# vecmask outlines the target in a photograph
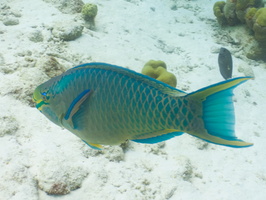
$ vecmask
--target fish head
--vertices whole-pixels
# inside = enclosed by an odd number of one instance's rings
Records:
[[[52,88],[47,86],[48,85],[44,83],[44,84],[38,86],[35,90],[33,94],[33,101],[35,102],[36,106],[36,108],[50,120],[56,124],[60,126],[61,126],[61,119],[62,113],[58,112],[58,108],[60,107],[60,104],[56,104],[55,100],[55,96],[53,90],[52,92]]]

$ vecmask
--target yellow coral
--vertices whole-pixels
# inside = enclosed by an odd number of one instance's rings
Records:
[[[254,22],[261,26],[266,27],[266,8],[261,8],[256,12],[255,17],[256,21]]]
[[[253,28],[253,30],[255,34],[255,38],[258,42],[261,47],[266,48],[266,8],[260,8],[256,13],[254,17],[255,21]]]
[[[97,5],[92,4],[88,3],[88,4],[83,5],[81,13],[82,13],[83,18],[87,21],[93,21],[97,14],[98,10]]]
[[[167,69],[166,64],[162,61],[157,61],[151,60],[145,64],[143,68],[141,73],[163,82],[173,87],[176,87],[177,83],[177,80],[175,75],[170,72],[167,71]]]
[[[257,8],[262,6],[263,5],[262,0],[237,0],[236,3],[236,9],[239,10],[245,10],[249,7],[255,7]]]
[[[248,27],[252,29],[254,24],[254,22],[253,18],[255,15],[257,11],[257,9],[255,8],[252,8],[248,9],[248,10],[245,16],[245,20],[248,26]]]
[[[254,47],[247,56],[248,58],[256,60],[262,60],[266,61],[266,8],[259,8],[256,13],[255,10],[251,10],[248,12],[246,17],[247,19],[246,21],[249,26],[250,27],[251,27],[254,32],[255,39],[257,40],[258,44],[258,46]],[[253,18],[251,19],[250,19],[252,16],[253,14]]]
[[[223,8],[224,10],[225,2],[223,1],[219,1],[215,3],[213,7],[213,11],[215,16],[216,16],[218,23],[222,25],[226,24],[226,17],[225,19]]]
[[[255,15],[257,11],[257,9],[256,8],[252,8],[248,10],[245,16],[246,20],[251,20]]]

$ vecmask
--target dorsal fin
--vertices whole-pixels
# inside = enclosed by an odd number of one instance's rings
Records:
[[[157,89],[166,94],[172,95],[175,96],[183,96],[187,94],[187,93],[181,90],[175,89],[177,88],[172,87],[165,83],[157,80],[148,76],[142,74],[126,68],[118,66],[105,63],[87,63],[75,67],[69,70],[69,72],[82,69],[99,69],[113,71],[115,72],[131,78],[133,78],[149,85]]]

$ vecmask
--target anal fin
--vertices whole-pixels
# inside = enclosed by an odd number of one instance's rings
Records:
[[[152,133],[142,134],[143,135],[136,137],[138,138],[131,140],[135,142],[142,143],[151,144],[161,142],[183,134],[183,132],[178,132],[177,130],[171,129],[164,129],[166,130],[157,131]]]
[[[83,140],[82,141],[84,142],[90,147],[97,150],[102,150],[103,146],[99,144],[89,143]]]

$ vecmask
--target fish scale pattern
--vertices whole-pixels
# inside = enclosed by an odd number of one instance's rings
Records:
[[[187,110],[183,104],[182,100],[163,93],[159,90],[125,75],[120,73],[113,72],[96,69],[86,69],[90,72],[79,72],[89,77],[87,79],[88,86],[94,91],[92,97],[89,101],[86,127],[83,130],[91,130],[91,133],[97,133],[98,137],[98,140],[93,142],[103,143],[108,138],[109,142],[115,138],[126,139],[134,139],[154,132],[165,129],[181,129],[180,125],[187,124]],[[95,134],[93,134],[95,139]]]
[[[122,70],[118,72],[115,70],[103,70],[102,66],[90,67],[83,67],[70,69],[63,77],[58,78],[60,83],[56,83],[56,93],[62,95],[56,95],[56,98],[68,97],[64,99],[57,99],[56,105],[60,105],[60,102],[64,101],[64,113],[75,98],[85,90],[90,90],[91,94],[80,110],[73,116],[75,125],[79,130],[69,130],[83,139],[94,143],[105,144],[117,144],[122,142],[127,139],[149,138],[154,133],[166,129],[175,129],[181,132],[185,131],[190,119],[191,114],[187,108],[188,104],[184,97],[176,97],[163,91],[163,86],[157,87],[153,87],[154,81],[145,79],[145,81],[128,74]]]

